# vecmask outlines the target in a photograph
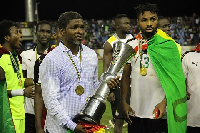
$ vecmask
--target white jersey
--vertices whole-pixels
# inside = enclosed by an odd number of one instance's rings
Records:
[[[124,39],[120,39],[117,35],[116,33],[114,34],[107,40],[110,44],[112,47],[113,49],[113,44],[119,41],[120,41],[124,43],[128,42],[126,41],[128,40],[133,38],[134,37],[130,34],[126,34],[126,38]],[[121,79],[123,71],[123,67],[124,68],[123,66],[118,73],[117,76],[120,76],[120,80]]]
[[[143,53],[142,58],[142,63],[147,69],[147,74],[146,76],[142,76],[140,73],[140,58],[139,51],[137,51],[136,55],[130,59],[129,63],[131,63],[131,92],[130,105],[131,107],[135,112],[136,117],[144,118],[148,118],[153,119],[153,117],[156,115],[152,114],[152,113],[155,108],[156,105],[162,101],[165,97],[165,93],[158,78],[152,63],[150,57],[148,53]],[[139,42],[136,38],[135,40],[128,42],[133,48],[138,47]],[[166,117],[167,116],[163,117],[166,118]]]
[[[200,53],[194,52],[189,52],[183,57],[182,62],[183,69],[185,77],[187,81],[187,89],[190,94],[191,94],[190,98],[191,99],[187,101],[187,125],[189,126],[196,127],[200,127],[200,105],[199,107],[200,99]]]
[[[37,54],[36,56],[36,51],[32,50],[34,49],[29,49],[31,50],[24,51],[21,53],[22,61],[22,70],[27,70],[27,78],[33,78],[34,80],[34,67],[36,59],[37,58],[41,55],[39,55]],[[34,111],[34,99],[25,97],[25,113],[34,114],[35,114]]]

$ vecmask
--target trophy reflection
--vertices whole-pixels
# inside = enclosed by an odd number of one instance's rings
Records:
[[[98,88],[93,96],[89,97],[86,101],[79,114],[76,115],[73,119],[74,122],[79,123],[83,123],[94,124],[96,125],[100,123],[100,118],[101,120],[102,116],[106,109],[106,100],[108,95],[110,91],[110,88],[108,87],[108,83],[111,79],[115,78],[117,74],[123,66],[131,57],[135,55],[135,50],[128,44],[120,42],[118,42],[113,45],[113,55],[112,60],[108,69],[106,73],[104,73],[102,77],[103,77],[100,81],[100,86],[99,84]]]

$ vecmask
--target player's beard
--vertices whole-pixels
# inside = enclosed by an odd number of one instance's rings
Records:
[[[81,43],[80,41],[75,41],[74,39],[73,44],[78,45],[82,44]]]
[[[142,33],[145,37],[149,39],[156,34],[157,30],[157,27],[150,27],[153,29],[152,32],[146,32],[146,27],[145,29],[141,29]]]

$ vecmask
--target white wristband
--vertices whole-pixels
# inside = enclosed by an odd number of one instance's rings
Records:
[[[24,94],[24,90],[25,88],[21,89],[12,90],[11,93],[12,96],[23,96]]]

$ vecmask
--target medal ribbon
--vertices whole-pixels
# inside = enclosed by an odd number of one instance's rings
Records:
[[[17,72],[17,76],[19,80],[21,80],[21,76],[20,72],[19,63],[18,64],[19,61],[17,57],[16,56],[17,60],[17,63],[13,56],[11,52],[9,50],[11,61],[14,67],[14,71]]]
[[[66,52],[68,55],[72,63],[74,65],[74,68],[76,69],[76,72],[77,72],[78,78],[80,83],[81,76],[75,63],[73,60],[71,56],[68,52]],[[81,47],[80,47],[80,66],[81,66]],[[81,71],[82,71],[82,68],[81,68]],[[66,47],[65,47],[66,48]],[[67,50],[67,49],[66,49]]]
[[[143,65],[142,62],[142,54],[143,54],[142,50],[141,46],[142,48],[141,44],[142,46],[141,40],[141,36],[139,34],[139,49],[140,61],[140,67],[141,69]]]

